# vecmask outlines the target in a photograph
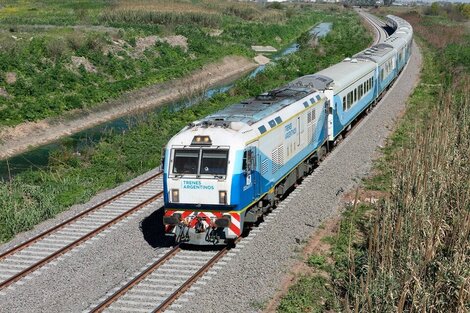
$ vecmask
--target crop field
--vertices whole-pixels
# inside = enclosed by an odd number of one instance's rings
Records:
[[[17,233],[29,229],[38,223],[63,211],[73,204],[85,202],[101,190],[113,187],[153,168],[160,164],[161,150],[167,140],[188,123],[223,108],[240,100],[281,85],[299,76],[315,72],[339,61],[366,47],[371,41],[371,37],[366,31],[357,15],[343,9],[320,11],[307,6],[300,11],[295,5],[293,9],[283,8],[283,13],[268,12],[265,18],[284,15],[285,24],[275,25],[247,22],[245,32],[249,26],[262,32],[271,34],[274,42],[264,41],[269,44],[276,42],[276,36],[283,36],[279,28],[289,24],[287,9],[304,17],[302,24],[291,28],[287,26],[284,38],[301,43],[301,49],[296,53],[282,59],[274,65],[268,66],[265,71],[254,78],[241,79],[228,93],[220,94],[209,100],[205,100],[195,106],[180,110],[177,114],[166,109],[151,114],[137,123],[133,122],[129,130],[124,133],[109,132],[105,134],[97,145],[76,151],[64,144],[62,149],[50,156],[49,166],[42,170],[32,169],[15,176],[10,182],[0,182],[0,241],[7,241]],[[319,41],[318,45],[313,46],[305,32],[315,23],[333,21],[333,29],[327,36]],[[247,47],[235,43],[242,49],[248,54]],[[220,10],[217,2],[207,2]],[[231,13],[226,19],[239,19]],[[265,36],[260,34],[249,32],[251,36]],[[300,18],[290,23],[299,23]],[[235,7],[229,6],[228,7],[232,12]],[[244,40],[241,34],[235,35]],[[246,15],[237,11],[237,15]]]
[[[467,16],[459,13],[461,6],[439,8],[435,12],[401,9],[393,11],[412,23],[424,60],[421,81],[410,98],[404,115],[383,151],[383,157],[376,162],[376,174],[364,181],[364,189],[357,189],[356,199],[363,194],[382,194],[382,199],[374,204],[354,205],[346,209],[334,235],[323,239],[331,248],[322,255],[312,255],[306,262],[316,273],[301,278],[290,289],[278,308],[278,312],[325,312],[330,310],[350,312],[468,312],[470,308],[470,171],[469,163],[470,147],[470,39]]]
[[[305,10],[300,6],[284,6],[263,7],[253,4],[222,1],[115,1],[102,0],[60,1],[54,0],[34,1],[6,0],[0,6],[0,125],[16,125],[26,121],[37,121],[45,118],[60,117],[79,110],[92,110],[107,100],[113,99],[130,90],[183,76],[205,64],[217,61],[227,55],[254,56],[250,45],[270,45],[280,48],[292,42],[299,34],[315,24],[320,14],[312,10]]]

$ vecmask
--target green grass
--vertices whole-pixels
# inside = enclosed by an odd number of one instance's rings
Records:
[[[289,289],[288,293],[284,296],[279,305],[277,312],[284,313],[311,312],[316,313],[324,312],[335,308],[333,289],[326,278],[319,276],[305,276],[300,278],[294,286]]]

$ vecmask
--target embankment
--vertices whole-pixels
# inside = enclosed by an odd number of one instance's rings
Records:
[[[32,148],[55,141],[61,138],[114,119],[143,110],[147,110],[194,94],[224,83],[235,80],[255,68],[257,64],[248,58],[237,56],[227,56],[218,62],[207,65],[183,78],[151,86],[127,93],[117,99],[105,103],[95,110],[84,110],[76,111],[64,117],[32,122],[23,123],[14,127],[5,127],[0,130],[0,159],[4,159],[26,151]]]

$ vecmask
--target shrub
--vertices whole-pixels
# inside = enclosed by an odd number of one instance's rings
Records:
[[[64,56],[66,54],[67,50],[67,45],[64,39],[60,38],[56,38],[47,42],[46,46],[47,54],[48,52],[48,57],[52,58],[53,60],[57,60]]]

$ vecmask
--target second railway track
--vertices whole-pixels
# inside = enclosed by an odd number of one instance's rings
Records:
[[[62,255],[66,253],[105,230],[160,198],[163,191],[163,185],[160,173],[156,173],[148,178],[119,193],[38,235],[1,254],[0,255],[0,290],[4,289],[18,281]]]
[[[106,312],[163,312],[195,283],[200,278],[208,271],[230,250],[229,247],[225,247],[218,251],[202,251],[182,250],[177,246],[169,250],[160,258],[151,263],[140,273],[123,286],[123,287],[112,293],[90,311],[91,313]]]
[[[383,21],[369,13],[366,12],[362,10],[357,10],[357,11],[364,19],[368,21],[369,24],[373,27],[377,34],[375,41],[374,39],[374,44],[378,44],[382,42],[386,39],[388,38],[388,34],[385,30],[384,28],[386,25]]]

